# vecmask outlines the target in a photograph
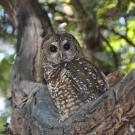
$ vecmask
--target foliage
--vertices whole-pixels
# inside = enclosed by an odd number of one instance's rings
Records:
[[[3,91],[5,96],[6,94],[7,96],[7,89],[8,89],[11,78],[11,66],[13,62],[13,58],[12,57],[4,56],[7,57],[3,59],[0,63],[0,81],[1,79],[0,83],[0,87]]]
[[[49,1],[45,0],[40,0],[44,8],[46,9],[51,20],[54,28],[56,31],[61,30],[65,30],[71,33],[77,37],[82,45],[83,48],[87,48],[89,46],[92,51],[97,59],[101,63],[100,65],[101,69],[103,64],[105,69],[109,68],[109,72],[116,70],[121,70],[127,73],[134,68],[135,58],[134,54],[135,52],[135,37],[134,39],[135,31],[135,2],[132,0],[126,0],[122,1],[118,0],[112,0],[108,1],[104,0],[78,0],[80,1],[74,0],[53,0]],[[93,39],[99,40],[100,47],[98,43],[95,47],[88,45],[90,43],[82,42],[91,34]],[[94,49],[98,47],[100,49]]]
[[[8,125],[10,122],[11,117],[10,119],[12,109],[9,103],[7,106],[6,104],[6,108],[4,112],[3,113],[0,109],[0,134],[8,135],[8,131],[9,133],[8,129]],[[7,100],[5,100],[5,102],[10,102]]]
[[[10,117],[11,109],[10,101],[6,99],[7,98],[9,98],[9,92],[8,90],[11,78],[11,69],[13,62],[13,56],[15,51],[14,48],[16,48],[12,45],[15,44],[16,38],[15,39],[15,34],[13,28],[10,24],[8,16],[2,7],[0,5],[0,134],[8,135],[6,134],[8,134],[5,130],[5,129],[7,125],[7,121]],[[5,96],[6,98],[4,98]]]
[[[9,20],[8,16],[2,7],[0,5],[0,90],[1,88],[6,96],[6,91],[8,88],[9,83],[11,74],[11,66],[13,62],[14,48],[13,44],[15,44],[16,38],[15,39],[15,34],[13,28],[10,23]]]

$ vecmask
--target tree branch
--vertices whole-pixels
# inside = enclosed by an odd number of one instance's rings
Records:
[[[46,12],[42,11],[39,4],[36,0],[11,0],[14,5],[14,10],[16,13],[16,18],[18,23],[17,28],[17,43],[16,48],[17,54],[14,65],[13,70],[11,86],[13,101],[14,106],[19,106],[22,101],[29,95],[30,91],[27,89],[23,89],[22,82],[25,80],[30,81],[40,81],[41,78],[39,72],[40,63],[39,65],[40,53],[40,46],[43,38],[43,34],[45,36],[53,31],[51,24]],[[17,109],[13,110],[16,111],[16,110]]]
[[[74,6],[78,12],[78,11],[79,15],[81,18],[84,18],[84,16],[86,17],[87,15],[86,11],[85,10],[81,3],[79,0],[71,0],[71,3],[73,3]],[[79,11],[81,11],[80,13]],[[80,9],[82,9],[80,10]]]
[[[135,71],[134,69],[127,77],[114,87],[108,91],[96,100],[93,102],[87,104],[81,108],[78,112],[73,115],[63,123],[60,123],[58,119],[58,114],[53,102],[49,95],[47,88],[39,84],[38,87],[34,87],[35,89],[29,97],[25,103],[23,103],[22,108],[18,107],[18,108],[15,114],[15,111],[14,114],[16,118],[20,116],[20,115],[24,116],[21,118],[22,124],[22,129],[25,129],[24,135],[38,135],[39,133],[42,135],[91,135],[95,134],[100,135],[108,135],[110,134],[121,135],[125,133],[130,134],[135,134],[135,95]]]
[[[119,33],[113,29],[111,31],[115,34],[119,36],[119,37],[124,39],[128,44],[134,47],[135,47],[135,44],[124,35],[123,35]]]
[[[9,16],[10,20],[11,20],[11,24],[12,24],[14,28],[16,28],[18,23],[17,20],[16,16],[15,5],[14,5],[12,0],[0,0],[0,5],[2,5]]]
[[[101,27],[100,25],[100,28],[108,30],[112,32],[116,35],[117,35],[121,38],[125,40],[129,45],[135,47],[135,45],[132,41],[127,38],[128,37],[119,33],[113,29],[109,29],[108,27],[102,25]]]
[[[114,62],[116,69],[118,66],[118,59],[116,54],[109,42],[102,34],[100,34],[101,38],[108,46],[111,50],[113,55]]]

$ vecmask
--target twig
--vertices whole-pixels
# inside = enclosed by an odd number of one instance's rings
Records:
[[[101,34],[100,37],[101,35],[101,39],[103,39],[103,40],[108,46],[111,50],[113,55],[115,67],[117,68],[119,64],[118,63],[118,59],[116,54],[114,50],[108,40]]]
[[[117,35],[121,38],[125,40],[129,45],[135,47],[135,45],[132,41],[127,38],[127,36],[121,34],[113,29],[109,29],[108,27],[102,25],[101,27],[100,25],[100,28],[105,29],[110,31],[116,35]]]

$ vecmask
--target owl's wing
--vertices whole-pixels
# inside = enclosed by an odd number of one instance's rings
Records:
[[[71,84],[72,88],[76,94],[79,98],[80,99],[85,102],[85,101],[89,100],[93,100],[100,96],[103,93],[107,90],[107,84],[104,77],[98,68],[88,61],[82,58],[82,59],[75,60],[71,62],[67,65],[67,69],[69,72],[68,77],[70,81],[70,86]]]

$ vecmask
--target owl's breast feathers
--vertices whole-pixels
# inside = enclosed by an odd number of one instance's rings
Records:
[[[96,67],[93,65],[88,61],[82,58],[78,59],[75,59],[69,62],[67,62],[60,64],[52,70],[48,76],[47,81],[48,79],[48,88],[53,99],[57,107],[60,111],[60,114],[63,115],[64,119],[66,117],[73,112],[79,109],[81,105],[87,102],[94,100],[102,94],[107,90],[107,84],[104,78],[104,77],[97,67]]]
[[[74,112],[79,109],[82,104],[81,100],[79,100],[79,99],[74,90],[74,89],[71,84],[70,79],[70,72],[65,68],[66,66],[66,64],[62,65],[61,63],[56,69],[55,67],[53,71],[48,77],[48,87],[50,94],[53,99],[55,104],[59,110],[60,114],[61,118],[60,116],[61,121],[62,121],[69,117],[68,116]]]

